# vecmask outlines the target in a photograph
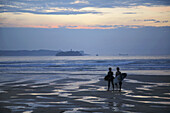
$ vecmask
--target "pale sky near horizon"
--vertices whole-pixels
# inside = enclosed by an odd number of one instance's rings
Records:
[[[169,50],[170,48],[169,44],[170,40],[170,0],[101,0],[0,0],[0,50],[7,50],[11,49],[16,50],[27,49],[25,50],[36,49],[49,49],[56,50],[60,49],[65,50],[73,49],[78,50],[83,50],[88,53],[92,54],[96,54],[111,55],[120,53],[139,54],[170,54]]]

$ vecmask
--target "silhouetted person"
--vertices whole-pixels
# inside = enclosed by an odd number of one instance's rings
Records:
[[[112,83],[112,87],[114,91],[114,86],[113,81],[114,77],[113,76],[112,68],[109,68],[108,77],[108,92],[110,88],[110,82]]]
[[[120,78],[119,81],[120,79],[119,84],[119,91],[121,91],[122,81],[122,79],[120,69],[118,66],[116,69],[117,70],[116,74],[116,78],[119,74]],[[117,83],[115,84],[118,89],[118,84]]]

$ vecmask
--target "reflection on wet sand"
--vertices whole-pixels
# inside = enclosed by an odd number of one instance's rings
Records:
[[[138,87],[134,87],[131,89],[135,92],[131,92],[122,94],[128,98],[123,99],[128,102],[132,102],[136,104],[145,104],[149,106],[151,108],[149,109],[156,108],[152,110],[155,110],[161,108],[165,108],[167,109],[170,104],[170,97],[168,95],[170,83],[157,81],[153,82],[147,82],[131,79],[126,79],[125,81],[131,85],[136,84],[134,85]],[[165,112],[167,112],[170,110],[165,110],[161,109]],[[158,110],[154,112],[158,112],[160,110]],[[127,91],[125,90],[124,90],[125,92]]]
[[[85,78],[77,77],[69,77],[61,82],[60,80],[54,81],[50,80],[50,83],[44,82],[46,83],[35,83],[33,82],[28,84],[26,83],[22,83],[23,85],[12,83],[14,85],[10,87],[10,85],[6,84],[11,90],[1,89],[0,94],[6,95],[10,92],[9,98],[0,101],[0,103],[6,104],[5,107],[10,109],[14,112],[18,112],[31,113],[36,109],[51,108],[56,108],[60,109],[63,113],[72,113],[79,112],[77,113],[90,112],[97,112],[101,113],[108,112],[126,112],[133,113],[138,112],[135,107],[141,106],[148,107],[144,104],[149,104],[150,107],[155,109],[160,108],[165,108],[167,109],[170,104],[169,90],[166,90],[169,88],[170,84],[165,82],[163,83],[149,82],[137,80],[130,78],[126,79],[123,84],[123,88],[121,92],[117,91],[106,91],[107,86],[103,80],[99,75],[97,79],[89,76]],[[141,111],[145,111],[145,109],[141,109]]]
[[[166,97],[154,96],[149,96],[137,95],[125,95],[129,97],[139,98],[143,98],[143,99],[147,98],[156,99],[165,99],[170,100],[170,97]]]
[[[144,84],[152,85],[163,86],[170,86],[170,83],[164,83],[156,82],[158,83],[154,82],[146,82],[132,79],[125,79],[126,82],[131,83]]]
[[[83,96],[82,98],[78,99],[75,100],[85,101],[84,102],[92,103],[105,104],[104,100],[106,99],[98,97],[92,96]]]
[[[142,103],[153,104],[162,105],[160,104],[164,105],[168,105],[166,106],[170,105],[170,102],[156,101],[144,101],[136,100],[128,99],[124,99],[124,100],[136,102]]]

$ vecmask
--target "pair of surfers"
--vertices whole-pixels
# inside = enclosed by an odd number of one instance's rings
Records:
[[[108,92],[110,88],[110,82],[112,85],[114,91],[114,89],[114,81],[117,88],[118,88],[118,83],[119,85],[119,91],[121,91],[122,81],[117,79],[118,78],[115,78],[115,81],[114,80],[112,69],[110,66],[109,71],[107,75],[108,77]],[[118,67],[115,69],[117,70],[116,75],[115,77],[119,77],[118,76],[122,77],[121,76],[120,68]]]

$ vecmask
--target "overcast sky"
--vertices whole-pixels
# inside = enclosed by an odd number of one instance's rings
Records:
[[[170,8],[170,0],[0,0],[0,50],[33,50],[37,49],[64,50],[83,50],[87,53],[91,54],[108,55],[116,55],[120,53],[125,53],[133,55],[165,55],[170,54]]]

